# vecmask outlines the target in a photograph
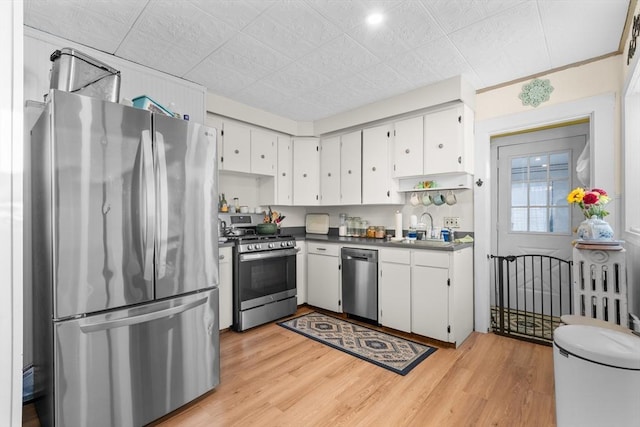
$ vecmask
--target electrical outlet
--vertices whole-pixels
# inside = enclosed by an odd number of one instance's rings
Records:
[[[444,217],[444,227],[449,228],[459,228],[460,226],[460,218],[458,217]]]

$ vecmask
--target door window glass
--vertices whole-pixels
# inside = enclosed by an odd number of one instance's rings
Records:
[[[556,233],[569,234],[571,217],[568,203],[566,199],[570,186],[570,151],[556,153],[540,153],[533,156],[515,157],[511,159],[511,202],[510,213],[511,219],[510,232]]]

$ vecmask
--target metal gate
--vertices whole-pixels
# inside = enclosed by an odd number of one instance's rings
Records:
[[[560,315],[573,313],[572,300],[572,262],[547,255],[519,255],[497,256],[491,255],[493,262],[492,278],[494,283],[491,298],[491,320],[493,332],[498,334],[549,345],[553,343],[553,331],[560,323]]]

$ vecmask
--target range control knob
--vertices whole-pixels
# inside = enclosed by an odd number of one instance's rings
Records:
[[[287,244],[289,246],[293,246],[293,242],[292,241],[288,241]]]
[[[252,245],[248,245],[247,248],[247,250],[252,250],[253,248],[253,246]]]
[[[256,244],[255,247],[256,250],[261,249],[261,245],[260,244]]]
[[[281,242],[280,245],[281,247],[285,247],[286,246],[286,242]]]
[[[269,243],[268,246],[268,248],[273,248],[275,247],[274,243]]]

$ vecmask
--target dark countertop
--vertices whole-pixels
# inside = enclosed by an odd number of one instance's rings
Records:
[[[294,233],[296,240],[313,241],[319,241],[329,243],[350,244],[359,245],[374,246],[388,248],[417,249],[424,250],[455,251],[469,247],[473,247],[473,243],[448,243],[440,242],[433,244],[419,241],[411,242],[395,242],[384,239],[361,238],[355,237],[344,237],[328,234],[329,235]]]
[[[391,248],[448,251],[454,251],[470,247],[473,247],[473,243],[431,243],[416,241],[410,243],[406,241],[399,242],[395,242],[384,239],[379,239],[352,237],[343,237],[339,236],[331,229],[329,234],[325,235],[319,234],[305,234],[305,227],[291,227],[282,231],[285,233],[293,236],[299,241],[313,241],[331,243],[336,243],[346,245],[350,244],[354,245],[371,246]],[[235,244],[231,241],[219,242],[219,247],[231,247]],[[467,233],[461,232],[459,236],[471,235],[474,233]]]

